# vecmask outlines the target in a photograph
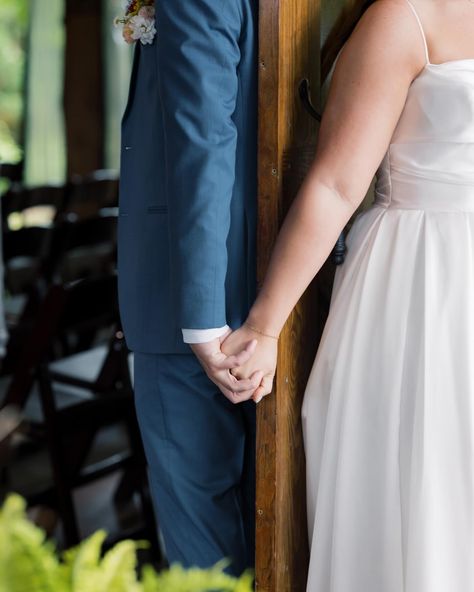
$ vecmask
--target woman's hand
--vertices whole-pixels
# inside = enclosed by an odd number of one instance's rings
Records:
[[[203,367],[209,379],[217,385],[221,391],[233,404],[250,398],[261,383],[264,373],[256,372],[252,375],[245,376],[243,380],[238,380],[231,370],[238,368],[246,363],[253,354],[257,346],[257,342],[255,338],[247,341],[240,347],[236,347],[229,351],[227,356],[222,349],[222,344],[232,331],[230,331],[226,334],[210,342],[198,344],[192,344],[191,348]]]
[[[232,333],[222,342],[221,349],[226,355],[230,355],[245,348],[245,345],[257,338],[257,345],[252,356],[248,361],[231,371],[232,375],[241,380],[254,376],[257,371],[261,371],[263,375],[260,385],[250,396],[246,393],[238,397],[240,402],[251,398],[257,403],[266,395],[271,394],[276,367],[277,359],[277,339],[263,335],[251,329],[248,325],[244,324],[243,326]]]

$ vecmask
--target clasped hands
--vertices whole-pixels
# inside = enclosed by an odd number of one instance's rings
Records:
[[[219,388],[226,397],[233,403],[238,403],[251,399],[257,403],[266,395],[271,394],[277,359],[277,340],[267,336],[259,334],[244,324],[238,330],[228,332],[219,338],[207,343],[191,345],[192,350],[198,358],[207,375]]]

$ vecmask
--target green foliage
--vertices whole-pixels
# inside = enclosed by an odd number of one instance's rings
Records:
[[[27,28],[28,0],[2,0],[0,4],[0,70],[1,74],[0,81],[0,160],[11,162],[17,162],[21,159],[22,153],[19,145],[23,110],[23,90],[25,59],[25,43]]]
[[[25,511],[26,503],[20,496],[13,494],[8,497],[0,511],[0,592],[207,592],[218,590],[222,592],[252,592],[252,574],[246,573],[237,579],[222,572],[227,563],[221,562],[209,570],[193,568],[187,570],[176,564],[166,571],[158,573],[150,566],[144,567],[142,580],[137,578],[136,569],[137,565],[136,552],[144,543],[128,540],[120,542],[102,556],[101,549],[106,536],[105,531],[98,531],[75,548],[66,551],[60,562],[53,545],[46,540],[44,532],[27,520]]]
[[[0,513],[0,592],[52,592],[64,590],[58,586],[60,578],[59,563],[50,544],[46,543],[44,533],[26,520],[24,500],[17,496],[10,496],[5,503]]]
[[[169,570],[158,574],[148,566],[144,568],[142,592],[201,592],[211,590],[218,590],[221,592],[249,592],[254,589],[252,587],[253,578],[250,573],[246,573],[238,580],[222,572],[226,564],[225,562],[221,562],[209,570],[201,570],[197,568],[184,569],[178,564],[173,565]]]

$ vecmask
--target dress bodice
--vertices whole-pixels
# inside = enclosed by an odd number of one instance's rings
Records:
[[[395,129],[388,149],[378,169],[375,190],[375,203],[389,207],[423,208],[474,209],[474,59],[465,59],[436,64],[427,63],[422,71],[411,84],[403,110]]]

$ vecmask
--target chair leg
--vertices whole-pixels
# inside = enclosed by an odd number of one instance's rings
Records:
[[[137,490],[137,482],[136,467],[127,467],[124,471],[116,488],[113,497],[114,503],[117,505],[123,504],[129,501]]]
[[[80,541],[80,536],[72,494],[71,490],[60,480],[56,480],[56,486],[58,497],[58,508],[62,523],[65,546],[67,548],[77,545]]]
[[[44,368],[40,368],[38,375],[38,380],[43,409],[45,420],[48,444],[52,466],[58,505],[58,510],[61,518],[63,529],[65,546],[70,547],[79,543],[80,538],[75,509],[72,494],[72,487],[66,476],[65,465],[62,453],[62,447],[58,432],[59,428],[54,422],[55,408],[54,397],[50,383],[48,379]]]
[[[77,522],[75,509],[71,490],[66,483],[64,483],[60,470],[57,470],[57,460],[53,458],[53,468],[56,492],[57,494],[58,510],[61,519],[63,531],[65,548],[68,548],[79,543],[80,539],[79,530]]]

